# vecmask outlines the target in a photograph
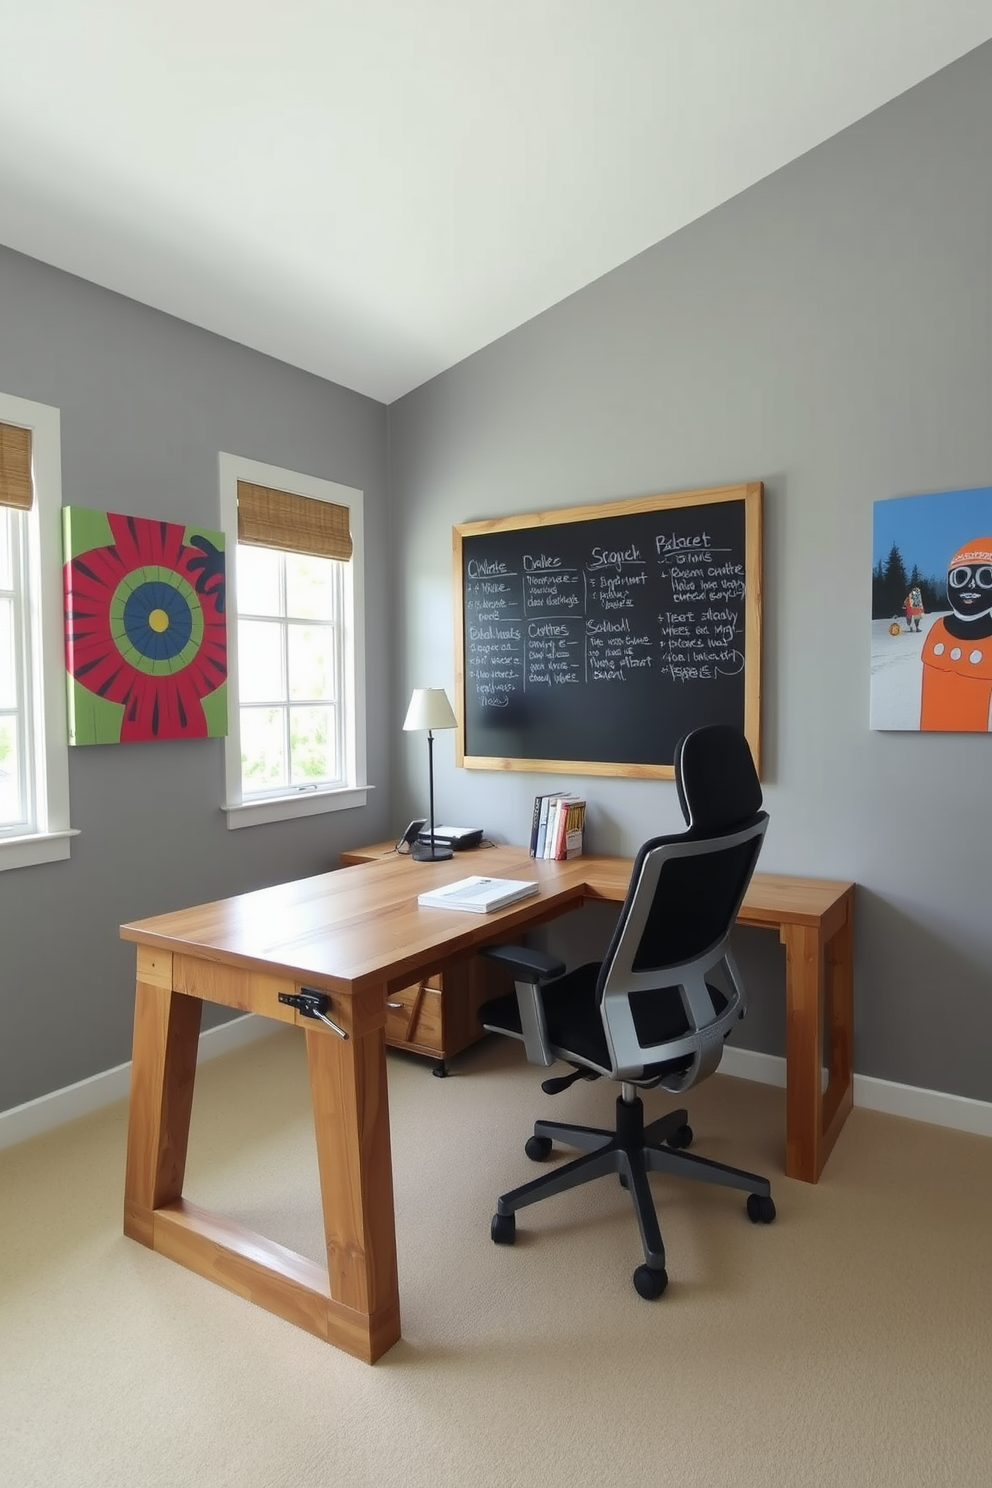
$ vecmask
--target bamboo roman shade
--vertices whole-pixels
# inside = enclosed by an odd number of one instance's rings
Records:
[[[240,480],[237,484],[238,502],[238,542],[246,544],[349,561],[353,550],[347,507]]]
[[[24,510],[30,510],[33,503],[33,486],[31,469],[32,457],[32,437],[30,429],[0,422],[0,504]]]

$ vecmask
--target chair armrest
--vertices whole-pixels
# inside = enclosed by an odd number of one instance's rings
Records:
[[[538,983],[564,974],[567,966],[561,959],[535,949],[520,945],[501,945],[482,949],[479,954],[503,965],[520,980],[532,980]]]
[[[547,1068],[557,1059],[549,1045],[540,988],[542,983],[563,974],[566,970],[565,963],[558,958],[526,946],[509,945],[485,948],[479,953],[501,965],[513,974],[523,1040],[527,1062]]]

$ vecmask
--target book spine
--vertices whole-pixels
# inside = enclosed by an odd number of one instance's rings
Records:
[[[545,850],[545,858],[553,860],[555,856],[562,814],[566,806],[566,801],[564,797],[560,797],[555,801],[553,812],[549,812],[549,819]]]
[[[557,808],[557,800],[553,799],[549,804],[542,847],[539,855],[545,859],[548,857],[548,847],[553,831],[553,823]]]
[[[564,829],[561,853],[562,858],[567,859],[581,856],[583,848],[584,823],[587,802],[583,800],[572,802],[568,811]]]
[[[536,850],[540,820],[541,805],[544,798],[540,793],[535,798],[532,816],[531,831],[529,846],[529,854],[532,858],[536,856]]]
[[[571,810],[571,801],[564,801],[561,809],[558,813],[558,824],[555,831],[555,858],[561,860],[565,855],[565,829],[568,825],[568,814]]]
[[[542,802],[540,812],[538,834],[535,850],[535,857],[543,858],[546,838],[548,815],[553,796],[549,794],[541,798]]]
[[[558,860],[564,860],[566,856],[566,846],[569,827],[577,818],[576,814],[580,801],[576,798],[571,798],[563,804],[557,831],[554,856]]]

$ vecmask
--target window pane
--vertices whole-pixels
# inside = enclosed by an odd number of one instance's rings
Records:
[[[240,711],[240,722],[242,753],[242,770],[245,791],[268,789],[288,785],[284,749],[284,709],[247,708]]]
[[[289,698],[294,699],[333,699],[333,653],[334,631],[327,627],[291,626],[288,635]]]
[[[13,600],[0,598],[0,708],[13,708],[17,706],[17,699],[14,663],[14,623]]]
[[[0,507],[0,589],[12,589],[12,513],[7,507]]]
[[[295,707],[290,709],[290,728],[292,763],[292,782],[297,785],[337,779],[339,771],[336,758],[334,709],[330,707]]]
[[[246,702],[280,701],[286,697],[286,690],[283,666],[283,627],[277,622],[255,621],[240,621],[238,631],[238,660],[241,701]]]
[[[237,545],[237,588],[238,608],[243,613],[266,615],[278,615],[281,611],[280,584],[281,555],[273,550]]]
[[[300,554],[286,554],[286,607],[288,616],[300,619],[330,619],[334,612],[335,587],[340,564],[335,560]]]
[[[0,718],[0,827],[11,826],[23,821],[19,764],[17,754],[16,733],[13,720],[8,718]]]
[[[62,495],[59,472],[60,418],[57,408],[12,397],[0,391],[0,421],[31,428],[35,457],[34,503],[30,512],[0,507],[0,611],[0,704],[0,872],[68,858],[69,793],[64,656],[58,617],[63,610]],[[0,965],[2,961],[2,932],[0,928]],[[48,616],[55,622],[49,631]]]

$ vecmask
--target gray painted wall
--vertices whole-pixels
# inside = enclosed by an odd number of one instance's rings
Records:
[[[403,617],[394,721],[411,685],[453,686],[450,529],[457,521],[760,478],[766,487],[763,710],[766,800],[772,817],[762,867],[858,881],[856,1069],[862,1074],[992,1100],[992,917],[989,898],[991,738],[869,732],[869,613],[873,500],[934,490],[992,484],[991,192],[992,45],[983,47],[813,152],[390,407],[395,582]],[[573,782],[546,775],[457,771],[451,735],[439,735],[435,752],[439,818],[483,825],[499,840],[525,841],[534,792]],[[587,777],[590,849],[630,853],[647,834],[680,824],[673,785]],[[741,933],[741,957],[756,993],[740,1043],[782,1052],[781,952],[769,935]],[[397,734],[395,800],[423,810],[426,790],[423,740]],[[572,956],[604,937],[607,923],[586,913],[559,936]]]
[[[386,493],[386,407],[0,247],[0,389],[61,408],[63,499],[68,503],[186,522],[219,523],[217,456],[222,449],[365,490],[369,779],[377,788],[366,807],[300,821],[228,831],[223,813],[223,741],[79,747],[70,752],[71,824],[81,830],[67,862],[0,873],[0,1111],[126,1061],[130,1056],[135,951],[116,937],[120,922],[331,868],[341,849],[388,833],[389,734],[385,725],[392,708]]]

